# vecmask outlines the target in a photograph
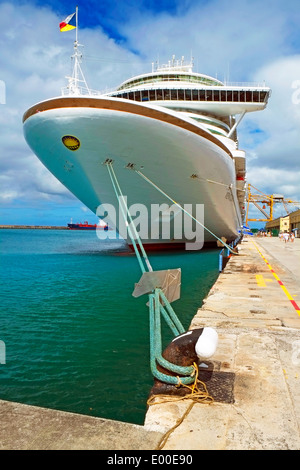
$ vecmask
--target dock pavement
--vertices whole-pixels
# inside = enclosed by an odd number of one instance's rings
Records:
[[[145,424],[146,429],[163,433],[168,436],[162,450],[300,450],[300,243],[300,239],[286,243],[278,238],[247,237],[239,246],[239,254],[231,257],[224,270],[219,276],[191,323],[190,329],[206,326],[215,327],[219,336],[218,348],[213,358],[214,371],[206,383],[211,395],[217,399],[211,404],[195,403],[187,414],[189,402],[172,402],[152,405],[147,413]]]
[[[211,326],[217,330],[219,337],[218,349],[212,359],[206,382],[208,390],[214,400],[211,404],[194,402],[190,400],[165,402],[149,406],[143,426],[53,410],[0,400],[0,450],[133,450],[193,451],[202,450],[300,450],[300,239],[286,243],[277,238],[247,237],[238,245],[240,253],[232,256],[191,322],[190,329]]]

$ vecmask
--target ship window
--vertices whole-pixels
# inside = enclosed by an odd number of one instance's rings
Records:
[[[224,133],[223,133],[211,128],[209,128],[209,129],[211,133],[219,135],[224,136]]]
[[[253,101],[258,102],[264,102],[267,93],[262,91],[254,91],[253,94]]]
[[[149,91],[147,90],[143,91],[141,93],[141,101],[149,101]]]
[[[232,91],[231,90],[227,90],[227,101],[231,101],[230,102],[233,100],[232,95]]]
[[[120,98],[138,101],[170,100],[193,101],[212,101],[219,102],[217,101],[226,102],[249,102],[262,103],[267,100],[269,92],[257,90],[252,91],[250,90],[230,90],[188,89],[174,89],[137,90],[136,91],[117,93],[111,96],[119,96]]]
[[[164,81],[182,81],[196,83],[201,83],[205,85],[213,86],[221,86],[223,85],[219,82],[213,79],[208,77],[181,74],[177,74],[169,73],[171,74],[156,75],[152,75],[141,78],[130,80],[126,82],[118,88],[118,91],[122,90],[127,89],[136,85],[139,85]]]
[[[220,94],[219,90],[214,90],[213,94],[214,96],[214,101],[220,101]]]
[[[185,99],[190,101],[191,99],[191,90],[185,90]]]
[[[264,102],[266,100],[267,96],[267,92],[260,92],[260,102]]]

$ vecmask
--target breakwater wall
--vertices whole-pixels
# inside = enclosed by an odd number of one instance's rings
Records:
[[[38,229],[57,230],[68,230],[68,227],[64,226],[49,226],[31,225],[0,225],[0,229]]]

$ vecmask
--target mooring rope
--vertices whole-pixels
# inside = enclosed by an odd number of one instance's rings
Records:
[[[107,165],[108,170],[117,199],[122,202],[120,206],[122,213],[123,217],[128,228],[128,232],[134,248],[137,257],[141,268],[142,272],[147,272],[142,262],[135,240],[137,240],[144,260],[149,272],[152,272],[153,270],[140,238],[133,221],[119,184],[112,165],[112,162],[108,162]],[[128,217],[130,222],[128,225]],[[134,233],[133,236],[132,229]]]
[[[193,385],[189,386],[189,385],[182,384],[180,379],[178,376],[178,386],[182,386],[188,388],[192,392],[183,396],[175,396],[159,394],[151,396],[148,400],[147,403],[148,406],[172,402],[177,402],[181,401],[192,400],[191,402],[181,417],[176,421],[175,425],[168,430],[162,437],[157,445],[156,450],[160,450],[163,448],[172,432],[181,424],[190,412],[196,403],[201,403],[212,404],[214,401],[213,397],[209,395],[207,389],[206,384],[198,379],[199,370],[197,364],[196,363],[192,364],[195,369],[195,379]],[[202,386],[202,390],[198,388]]]
[[[192,367],[195,369],[194,380],[193,385],[184,384],[179,376],[176,377],[177,381],[177,387],[181,386],[186,388],[190,390],[190,393],[182,396],[176,395],[176,396],[161,394],[152,395],[147,401],[147,405],[154,405],[169,402],[183,401],[188,400],[192,400],[196,403],[212,403],[214,400],[212,396],[210,396],[205,383],[198,379],[199,371],[197,364],[194,362]]]
[[[184,329],[171,306],[170,303],[158,285],[149,295],[150,336],[150,365],[153,376],[160,380],[170,384],[178,384],[176,377],[164,374],[157,369],[157,362],[166,369],[182,376],[180,380],[182,384],[190,384],[193,380],[194,370],[192,366],[179,366],[168,361],[162,356],[162,350],[160,316],[162,315],[175,336],[184,332]],[[117,198],[121,203],[120,207],[122,212],[123,217],[128,227],[128,233],[134,248],[142,273],[145,274],[147,270],[151,273],[153,270],[131,216],[117,178],[112,166],[112,160],[108,159],[105,163]],[[145,267],[134,238],[134,234],[138,242],[146,267]]]
[[[237,255],[238,253],[236,252],[227,244],[215,234],[210,230],[195,217],[190,213],[183,207],[173,199],[165,192],[160,188],[152,181],[139,170],[134,169],[134,171],[150,184],[168,199],[172,202],[178,207],[186,214],[190,217],[203,228],[207,231],[220,242],[225,246],[226,246],[231,253]]]

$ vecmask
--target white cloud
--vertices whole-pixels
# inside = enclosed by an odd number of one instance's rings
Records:
[[[264,193],[269,195],[274,193],[283,195],[287,198],[299,201],[299,174],[296,172],[291,172],[289,169],[283,170],[282,169],[257,166],[258,167],[248,168],[247,177],[248,182]]]
[[[57,196],[62,197],[73,198],[66,188],[48,171],[32,153],[24,140],[22,126],[22,117],[24,112],[35,103],[41,100],[60,95],[61,89],[67,82],[65,76],[70,74],[72,69],[70,56],[73,52],[74,35],[70,33],[60,33],[58,26],[61,19],[52,11],[48,8],[35,7],[29,3],[16,6],[10,3],[1,3],[0,8],[0,45],[1,49],[0,64],[0,78],[6,86],[5,104],[0,104],[1,147],[0,160],[1,175],[0,200],[6,204],[22,199],[23,202],[27,200],[29,206],[43,199],[57,201]],[[111,40],[105,37],[101,30],[87,30],[82,30],[83,41],[88,52],[85,63],[92,87],[101,89],[110,84],[106,77],[112,77],[113,68],[120,68],[120,63],[116,67],[109,63],[101,67],[101,63],[96,63],[97,71],[93,73],[95,62],[87,57],[99,57],[99,50],[105,50],[105,56],[113,61],[122,55],[122,50]],[[125,57],[130,58],[131,53],[126,53]]]
[[[163,61],[170,59],[170,54],[185,55],[189,58],[192,53],[195,59],[195,65],[199,67],[199,72],[213,74],[217,72],[221,81],[229,72],[231,81],[250,80],[255,73],[258,67],[282,54],[289,54],[291,50],[290,42],[298,28],[296,24],[299,15],[296,1],[288,0],[284,5],[278,0],[266,0],[262,2],[258,0],[212,0],[207,2],[197,1],[191,2],[189,8],[180,8],[177,16],[166,13],[159,15],[150,12],[136,11],[129,22],[120,25],[120,32],[128,38],[129,46],[137,48],[146,57],[155,60],[158,54]]]
[[[267,109],[254,115],[249,115],[240,137],[253,147],[248,162],[248,181],[268,194],[273,192],[282,193],[285,197],[299,201],[300,197],[300,104],[294,98],[295,90],[292,86],[300,75],[300,54],[287,57],[282,57],[272,62],[261,69],[256,73],[264,76],[268,84],[272,89],[272,94]],[[255,139],[257,129],[263,129],[263,140]],[[245,134],[254,129],[253,140],[250,133]]]

